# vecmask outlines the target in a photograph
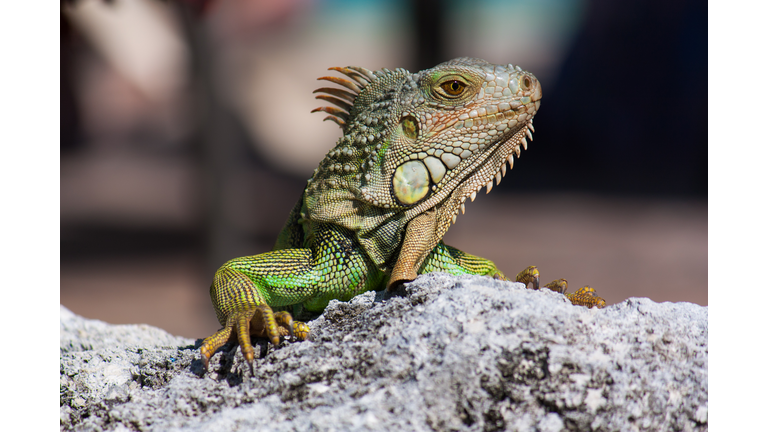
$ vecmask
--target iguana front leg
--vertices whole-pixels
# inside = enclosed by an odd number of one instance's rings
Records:
[[[606,303],[605,300],[595,294],[595,290],[589,286],[585,286],[572,293],[566,293],[568,287],[568,283],[566,279],[558,279],[545,285],[545,287],[552,290],[565,295],[573,304],[578,305],[585,306],[589,308],[594,307],[601,308],[605,307]]]
[[[426,258],[419,272],[420,274],[437,271],[457,275],[468,274],[490,276],[498,279],[509,280],[497,268],[492,261],[466,253],[440,242]],[[565,295],[572,304],[581,306],[602,308],[606,304],[604,299],[595,295],[595,290],[589,287],[584,287],[571,294],[566,294],[567,282],[564,278],[548,283],[545,287]],[[532,284],[534,289],[539,289],[539,281],[540,275],[536,266],[530,266],[516,275],[515,281],[527,285]]]
[[[432,210],[424,213],[414,218],[408,223],[404,237],[397,260],[391,273],[387,288],[389,292],[400,283],[413,280],[417,277],[417,272],[420,267],[428,255],[439,241],[439,239],[436,234],[437,218],[436,211]]]
[[[270,305],[278,306],[283,304],[298,303],[312,295],[312,281],[314,275],[306,271],[310,266],[311,255],[309,249],[288,249],[247,257],[237,258],[226,263],[216,272],[210,291],[211,298],[219,320],[223,328],[204,340],[200,350],[203,363],[207,371],[208,361],[215,351],[225,343],[237,339],[246,360],[252,368],[254,353],[251,343],[250,336],[266,337],[275,345],[279,344],[280,336],[294,335],[300,340],[306,339],[309,330],[305,323],[292,320],[291,314],[284,312],[274,313]],[[292,273],[304,269],[304,273]]]
[[[329,226],[318,231],[314,241],[314,248],[281,249],[258,255],[233,259],[228,262],[217,271],[210,292],[217,317],[223,328],[204,340],[201,349],[202,361],[207,371],[209,359],[219,347],[230,341],[238,340],[243,354],[252,371],[254,352],[250,339],[251,335],[266,337],[275,345],[279,344],[281,336],[292,334],[299,340],[305,340],[310,333],[307,324],[293,320],[289,312],[273,312],[272,307],[300,306],[311,312],[321,312],[332,298],[346,301],[365,291],[382,288],[383,275],[359,247],[349,232],[339,227]]]
[[[438,235],[438,217],[436,211],[429,211],[413,219],[408,225],[396,264],[393,269],[387,286],[390,291],[397,283],[414,280],[420,274],[438,271],[456,275],[467,274],[490,276],[499,279],[507,280],[491,261],[483,258],[468,254],[444,244]]]
[[[428,255],[421,266],[418,273],[421,274],[432,272],[443,272],[455,275],[466,275],[464,274],[489,276],[497,279],[508,280],[504,274],[497,268],[493,262],[487,259],[466,253],[462,251],[447,245],[440,241]]]

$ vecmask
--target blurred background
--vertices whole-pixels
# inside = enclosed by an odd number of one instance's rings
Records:
[[[537,264],[545,281],[567,277],[571,291],[588,284],[611,304],[632,297],[648,297],[656,301],[687,301],[707,306],[707,3],[694,1],[526,0],[445,1],[259,0],[75,0],[61,3],[61,303],[76,313],[113,323],[147,323],[187,337],[204,338],[219,328],[207,293],[213,273],[227,259],[268,251],[314,168],[341,135],[338,126],[309,111],[324,104],[311,95],[329,66],[359,65],[371,69],[405,67],[413,72],[459,56],[478,57],[499,64],[514,63],[537,75],[545,91],[533,141],[500,185],[470,204],[444,239],[450,245],[493,260],[510,277],[529,264]]]

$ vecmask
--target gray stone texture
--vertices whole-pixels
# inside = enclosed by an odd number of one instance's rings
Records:
[[[201,341],[175,337],[147,325],[112,325],[79,317],[61,307],[60,429],[83,431],[261,431],[325,430],[346,431],[465,431],[707,431],[708,389],[708,308],[688,303],[659,303],[635,297],[600,310],[573,306],[561,295],[548,290],[533,291],[518,284],[479,277],[455,277],[432,273],[404,286],[396,295],[368,292],[346,302],[333,301],[322,315],[310,323],[312,340],[271,347],[263,340],[255,340],[257,356],[253,377],[235,345],[227,345],[212,357],[210,371],[204,375],[198,349]]]

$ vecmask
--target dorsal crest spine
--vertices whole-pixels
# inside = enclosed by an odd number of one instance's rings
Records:
[[[345,89],[338,88],[324,87],[317,89],[312,93],[324,93],[316,96],[315,98],[328,102],[340,108],[329,106],[319,107],[311,111],[316,112],[322,111],[331,114],[323,119],[336,122],[343,129],[348,123],[351,110],[355,100],[362,90],[378,77],[375,73],[365,68],[357,66],[350,66],[346,67],[332,67],[327,70],[335,70],[348,78],[342,78],[330,76],[324,76],[317,79],[331,82],[345,88]]]

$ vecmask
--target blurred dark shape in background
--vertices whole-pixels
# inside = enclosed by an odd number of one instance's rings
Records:
[[[584,21],[551,88],[545,88],[547,105],[536,119],[537,139],[546,140],[547,146],[531,148],[531,160],[538,151],[547,154],[521,166],[519,187],[532,190],[549,189],[594,191],[601,193],[705,198],[707,194],[707,6],[705,2],[686,1],[668,2],[648,0],[615,2],[608,0],[592,0],[588,5]],[[545,171],[547,176],[534,175]]]
[[[480,57],[495,63],[514,63],[534,73],[544,85],[544,104],[536,119],[536,139],[494,193],[473,203],[445,238],[449,244],[494,260],[510,276],[530,263],[538,265],[546,280],[567,277],[573,290],[588,283],[612,304],[631,296],[707,304],[706,3],[696,2],[561,0],[550,2],[498,1],[350,1],[270,0],[236,1],[79,0],[62,3],[61,60],[61,302],[78,314],[115,323],[145,322],[188,337],[203,337],[218,328],[207,294],[213,271],[227,259],[269,250],[311,172],[341,134],[336,126],[308,112],[321,104],[311,94],[329,66],[359,65],[372,69],[405,67],[414,72],[458,56]]]

